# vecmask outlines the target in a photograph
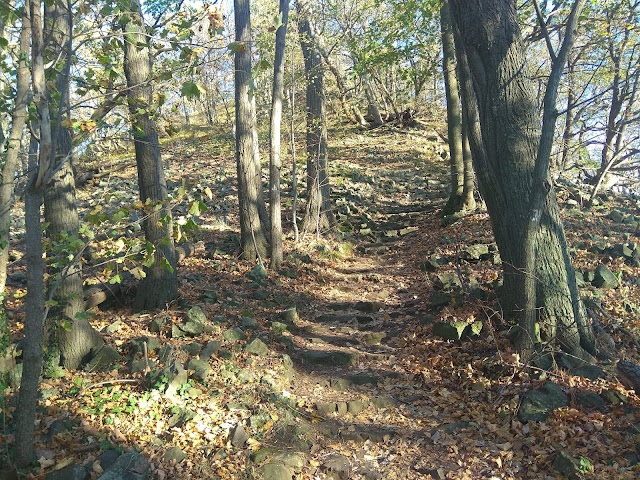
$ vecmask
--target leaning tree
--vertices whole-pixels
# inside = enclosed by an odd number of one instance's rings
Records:
[[[556,95],[558,82],[574,37],[578,17],[585,2],[581,0],[575,2],[568,20],[561,48],[556,53],[548,42],[553,65],[545,94],[541,124],[535,86],[529,72],[518,19],[516,0],[451,0],[454,20],[461,38],[460,61],[465,62],[470,75],[462,80],[463,106],[467,110],[471,148],[480,191],[485,199],[493,230],[503,263],[504,284],[502,290],[502,306],[506,314],[520,318],[516,346],[528,358],[539,345],[537,330],[539,326],[543,338],[577,359],[588,360],[596,351],[593,329],[588,323],[578,290],[555,193],[549,173],[549,159],[556,116]]]

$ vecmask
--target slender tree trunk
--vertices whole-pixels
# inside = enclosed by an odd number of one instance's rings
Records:
[[[465,183],[462,135],[462,120],[460,108],[460,100],[458,90],[458,82],[456,74],[456,65],[454,39],[452,23],[448,0],[443,0],[440,11],[443,58],[443,69],[447,109],[447,116],[448,138],[450,158],[450,180],[451,190],[449,198],[443,210],[443,215],[448,215],[461,210]]]
[[[282,228],[280,176],[282,164],[280,156],[281,150],[281,141],[280,137],[281,131],[284,82],[284,58],[286,43],[286,33],[288,24],[289,0],[280,0],[280,13],[282,23],[276,32],[273,87],[272,96],[272,106],[270,128],[270,203],[271,225],[271,269],[279,269],[283,261],[282,240]]]
[[[500,0],[451,0],[453,15],[464,46],[462,54],[470,67],[472,80],[463,81],[463,106],[468,112],[471,149],[481,192],[486,203],[503,263],[504,283],[502,291],[503,309],[509,316],[519,312],[521,330],[517,341],[518,349],[526,355],[531,353],[536,343],[535,324],[539,323],[543,334],[569,354],[587,360],[595,351],[593,332],[587,323],[584,309],[579,295],[553,186],[548,180],[548,164],[550,152],[549,131],[553,140],[553,123],[547,121],[550,110],[555,109],[555,92],[547,90],[545,97],[545,123],[541,132],[535,89],[528,73],[517,15],[516,2]],[[532,297],[536,308],[529,308]],[[568,31],[573,35],[574,24]]]
[[[145,207],[144,228],[146,241],[152,246],[154,259],[153,264],[145,268],[146,277],[139,282],[134,306],[135,310],[143,310],[161,308],[177,297],[178,282],[176,269],[177,257],[173,241],[171,215],[156,126],[151,116],[152,96],[151,79],[152,59],[149,48],[141,7],[138,0],[132,0],[127,15],[128,20],[124,26],[124,69],[129,91],[129,108],[133,131],[140,197]]]
[[[292,49],[291,54],[291,86],[289,90],[290,108],[290,143],[292,159],[292,226],[294,233],[294,240],[297,245],[299,239],[299,232],[297,222],[297,204],[298,200],[297,177],[297,159],[295,141],[295,82],[294,53]]]
[[[476,203],[474,195],[475,187],[474,179],[473,162],[471,150],[469,142],[469,137],[465,129],[465,116],[463,112],[463,150],[464,182],[461,209],[463,211],[473,211],[476,207]]]
[[[261,218],[261,210],[266,211],[263,195],[259,161],[256,154],[257,150],[255,130],[256,119],[250,86],[252,69],[251,62],[251,28],[249,0],[234,0],[236,39],[242,45],[235,54],[235,93],[236,115],[236,154],[239,208],[241,229],[241,243],[242,255],[245,260],[260,260],[267,255],[269,245],[267,229]]]
[[[26,468],[31,463],[33,456],[34,427],[38,392],[42,365],[42,346],[44,315],[44,267],[40,210],[42,203],[42,180],[47,172],[39,172],[40,168],[48,168],[52,147],[49,109],[46,92],[44,64],[43,25],[40,1],[30,5],[26,0],[25,10],[30,11],[32,31],[32,72],[34,101],[37,107],[40,130],[39,135],[39,150],[38,165],[30,161],[29,185],[25,193],[25,208],[27,279],[27,295],[25,303],[25,339],[23,347],[23,368],[16,414],[16,437],[15,441],[16,463],[19,468]]]
[[[30,29],[29,12],[25,10],[22,20],[22,26],[20,35],[19,54],[16,73],[17,79],[15,100],[4,165],[2,167],[2,180],[0,184],[0,295],[4,294],[7,275],[7,268],[10,240],[11,211],[16,181],[15,174],[18,167],[18,160],[24,128],[26,122],[29,87],[29,69],[27,65],[27,60],[29,55],[30,39],[31,33]]]
[[[328,163],[325,97],[324,86],[324,73],[321,58],[315,46],[315,32],[309,18],[309,13],[304,11],[305,7],[298,3],[300,18],[298,22],[301,46],[305,62],[305,71],[307,83],[306,96],[307,120],[307,203],[303,231],[315,231],[316,235],[330,228],[334,222],[334,218],[330,202],[330,187],[328,173]]]
[[[365,91],[365,95],[367,99],[367,113],[373,120],[374,125],[379,126],[383,124],[384,122],[381,115],[377,100],[374,93],[370,83],[367,75],[365,73],[362,78],[364,85]]]

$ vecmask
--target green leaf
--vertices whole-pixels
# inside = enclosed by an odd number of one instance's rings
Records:
[[[228,47],[232,54],[238,53],[242,53],[246,51],[247,47],[244,42],[233,42],[228,45]]]
[[[200,98],[201,91],[199,86],[195,83],[191,82],[186,82],[182,84],[181,92],[181,96],[182,96],[188,99],[195,98]]]
[[[52,299],[50,300],[45,301],[45,304],[44,304],[46,308],[53,308],[59,305],[59,304],[56,300]]]
[[[109,281],[109,283],[113,285],[122,283],[122,276],[119,274],[115,274]]]
[[[60,322],[60,328],[61,328],[65,331],[69,332],[72,331],[72,322],[68,320],[64,320]]]
[[[169,271],[171,273],[175,272],[174,271],[173,267],[171,265],[168,260],[164,257],[163,257],[160,263],[162,268]]]

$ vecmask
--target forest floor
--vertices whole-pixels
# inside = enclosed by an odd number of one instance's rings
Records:
[[[333,232],[285,239],[285,265],[278,273],[238,259],[235,167],[230,137],[195,130],[165,144],[163,151],[170,187],[175,193],[183,182],[189,199],[201,199],[209,209],[198,217],[202,229],[194,234],[195,253],[182,261],[177,272],[181,280],[180,299],[162,311],[134,315],[129,305],[134,291],[92,310],[91,322],[123,357],[106,371],[59,371],[43,381],[37,432],[37,462],[28,478],[58,478],[54,472],[83,464],[95,480],[121,452],[134,449],[150,462],[149,473],[155,479],[325,479],[562,479],[553,461],[565,451],[575,460],[575,478],[638,479],[640,398],[617,382],[613,362],[599,364],[593,380],[565,367],[551,372],[523,368],[508,339],[510,325],[502,318],[494,295],[501,271],[486,213],[480,211],[444,222],[439,214],[448,194],[448,167],[440,140],[428,129],[382,128],[364,133],[350,128],[332,134],[330,141],[331,177],[338,224]],[[583,282],[583,296],[591,298],[600,322],[616,342],[616,356],[638,362],[636,335],[640,322],[640,270],[612,253],[620,245],[638,240],[639,200],[612,196],[588,212],[580,207],[574,186],[559,186],[559,195],[576,268],[587,273],[604,263],[620,277],[616,289],[597,288]],[[112,173],[79,190],[81,212],[109,211],[137,201],[135,162],[130,156],[101,162]],[[568,405],[554,410],[545,421],[521,423],[517,414],[524,394],[552,380],[569,397]],[[24,265],[16,245],[10,271],[8,313],[15,341],[21,336]],[[10,389],[3,396],[0,444],[11,444],[15,391]],[[176,386],[167,365],[178,363],[188,370]],[[207,317],[197,333],[185,325],[198,315],[198,305]],[[102,282],[100,269],[86,267],[86,276]],[[443,321],[456,327],[459,338],[442,331]],[[174,219],[187,214],[188,206],[175,206]],[[291,229],[289,198],[283,225]],[[147,341],[149,373],[140,346]],[[284,176],[287,196],[292,180],[287,171]],[[97,246],[94,258],[107,254]],[[297,177],[303,191],[303,173]]]

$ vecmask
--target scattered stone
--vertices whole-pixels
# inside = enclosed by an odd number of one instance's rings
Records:
[[[208,362],[200,359],[191,358],[188,363],[186,367],[190,370],[194,370],[194,376],[198,381],[203,382],[205,381],[212,369]]]
[[[169,344],[165,344],[158,352],[158,359],[160,363],[166,365],[170,363],[175,357],[175,350],[173,346]]]
[[[378,380],[376,376],[364,374],[355,374],[350,377],[351,382],[356,385],[377,384]]]
[[[620,405],[628,402],[628,397],[614,390],[606,390],[601,393],[601,395],[605,402],[614,405]]]
[[[319,414],[323,416],[328,416],[337,412],[337,404],[333,402],[322,402],[316,404],[316,408]]]
[[[433,280],[436,287],[442,290],[450,290],[462,287],[459,276],[455,273],[451,272],[452,273],[444,273],[436,275]]]
[[[184,425],[189,421],[195,418],[196,413],[191,410],[187,408],[179,408],[177,412],[169,418],[168,422],[168,426],[171,428],[175,427],[180,428]]]
[[[353,308],[359,311],[366,313],[374,313],[380,311],[384,307],[384,303],[380,302],[372,301],[361,301],[354,303]]]
[[[335,479],[345,480],[350,478],[351,470],[351,464],[349,458],[343,455],[337,454],[329,454],[323,462],[320,468],[325,474],[330,475]]]
[[[247,277],[255,282],[261,282],[267,279],[268,275],[267,271],[263,265],[259,264],[254,267],[247,275]]]
[[[124,322],[120,320],[116,320],[115,322],[109,325],[103,329],[103,332],[109,335],[112,335],[118,331],[118,330],[124,326]]]
[[[242,329],[238,328],[226,329],[222,334],[223,339],[229,342],[235,342],[241,340],[245,338],[245,333]]]
[[[269,349],[267,345],[263,341],[258,338],[254,338],[251,342],[247,344],[245,348],[245,352],[256,355],[261,356],[267,356],[269,353]]]
[[[238,382],[242,384],[246,384],[251,382],[254,380],[254,376],[252,372],[248,370],[244,369],[240,369],[237,374],[237,378]]]
[[[185,322],[194,322],[202,324],[206,323],[207,319],[206,315],[203,311],[199,306],[194,306],[188,310],[185,316]]]
[[[582,464],[579,460],[575,458],[566,451],[562,450],[557,452],[553,464],[553,468],[570,480],[575,480],[582,478],[582,474],[587,468],[587,466]],[[592,466],[589,462],[588,466]]]
[[[104,452],[95,459],[100,462],[100,465],[103,470],[104,471],[110,468],[116,461],[120,455],[116,450],[111,449]]]
[[[160,341],[155,337],[144,336],[131,340],[131,344],[133,348],[134,352],[144,353],[144,344],[147,343],[147,352],[156,351],[160,350]]]
[[[274,335],[280,335],[287,331],[289,326],[286,324],[281,322],[273,321],[272,321],[270,326],[271,330]]]
[[[166,377],[167,382],[165,394],[169,397],[174,397],[180,388],[188,379],[187,373],[178,359],[174,359],[168,367],[159,372],[155,379],[156,382]]]
[[[479,244],[467,246],[461,250],[461,258],[468,261],[478,261],[489,254],[489,245]]]
[[[420,264],[420,269],[425,272],[434,272],[440,267],[445,265],[449,263],[449,261],[447,258],[438,256],[436,255],[432,255],[425,261]]]
[[[200,354],[200,359],[205,361],[210,359],[213,354],[219,350],[221,346],[221,342],[216,340],[216,341],[209,341]]]
[[[351,380],[350,380],[343,378],[337,378],[335,377],[330,379],[330,386],[335,390],[340,391],[348,389],[351,385],[352,384]]]
[[[387,335],[383,332],[375,332],[371,333],[367,333],[363,335],[362,340],[362,344],[370,346],[376,345],[380,345],[382,341]]]
[[[455,322],[438,322],[434,323],[432,331],[434,335],[446,340],[461,341],[463,338],[469,325],[465,322],[461,321],[457,321]]]
[[[253,298],[257,300],[266,300],[270,295],[270,293],[266,291],[260,290],[256,290],[253,295]]]
[[[280,463],[268,463],[262,466],[263,480],[292,480],[295,473],[293,468],[284,465]]]
[[[187,321],[178,326],[181,331],[188,336],[195,337],[200,335],[204,332],[205,328],[205,324],[195,321]]]
[[[605,378],[606,374],[602,368],[592,365],[586,365],[581,367],[577,368],[572,371],[572,375],[579,376],[592,380],[596,380],[600,378]]]
[[[234,447],[239,448],[243,448],[250,437],[241,424],[237,424],[233,430],[231,436],[231,443]]]
[[[302,353],[302,357],[305,362],[315,365],[324,365],[331,366],[335,365],[342,366],[350,366],[356,364],[359,358],[358,353],[350,353],[338,351],[333,351],[329,352],[325,351],[307,350]]]
[[[371,403],[374,407],[378,409],[382,409],[396,404],[396,400],[390,395],[386,395],[382,396],[371,398]]]
[[[181,330],[179,326],[175,324],[173,324],[171,328],[171,337],[175,339],[179,339],[185,337],[185,333]]]
[[[114,463],[103,475],[98,478],[98,480],[142,480],[146,478],[146,475],[149,468],[149,463],[146,459],[136,452],[133,451],[122,454]]]
[[[80,465],[76,464],[72,464],[60,470],[56,470],[51,472],[46,475],[46,480],[89,480],[91,477],[89,471],[84,467]]]
[[[615,276],[607,266],[600,264],[596,269],[594,273],[594,278],[592,282],[593,285],[598,288],[617,288],[619,284],[618,278]]]
[[[440,292],[434,292],[431,297],[430,301],[432,308],[439,310],[447,306],[451,305],[454,298],[452,295]]]
[[[595,393],[591,392],[585,392],[576,394],[576,403],[581,406],[588,408],[596,409],[600,411],[606,410],[605,402],[602,397]]]
[[[316,317],[316,321],[322,323],[347,323],[357,321],[357,316],[350,314],[324,314]]]
[[[175,463],[179,463],[185,459],[189,456],[182,450],[179,447],[175,446],[167,449],[167,450],[163,456],[164,461],[168,462],[175,461]]]
[[[259,429],[268,423],[271,419],[269,415],[264,413],[257,413],[259,414],[252,415],[249,419],[249,426],[254,429]]]
[[[229,360],[233,359],[234,357],[234,353],[228,350],[222,349],[218,351],[218,357],[222,359]]]
[[[295,306],[293,306],[284,311],[280,312],[280,316],[284,321],[292,324],[296,324],[298,320],[297,309]]]
[[[286,370],[290,370],[293,369],[294,365],[292,360],[290,356],[287,354],[283,354],[282,357],[283,365]]]
[[[67,431],[67,428],[65,422],[61,420],[54,420],[49,427],[47,433],[44,437],[45,442],[50,443],[56,435]]]
[[[336,410],[339,416],[340,415],[344,415],[347,413],[348,407],[347,402],[337,402],[336,405]]]
[[[359,400],[355,400],[347,402],[347,411],[353,415],[357,415],[360,413],[368,407],[368,402],[366,402]]]
[[[525,423],[529,421],[544,421],[554,409],[568,406],[569,402],[569,398],[560,387],[551,382],[547,382],[544,386],[538,389],[526,392],[521,403],[518,413],[518,418],[521,422]]]
[[[202,347],[200,343],[196,342],[194,342],[182,347],[184,351],[185,351],[190,354],[188,355],[194,356],[198,355]]]
[[[255,328],[257,325],[257,320],[253,318],[247,317],[243,317],[241,322],[243,327],[248,328]]]
[[[110,346],[105,344],[104,346],[97,351],[85,368],[88,371],[104,371],[110,369],[113,365],[115,363],[121,360],[121,356],[117,350]]]
[[[305,455],[299,452],[286,451],[278,454],[274,456],[274,460],[282,463],[297,470],[301,470],[304,466],[305,462]]]

